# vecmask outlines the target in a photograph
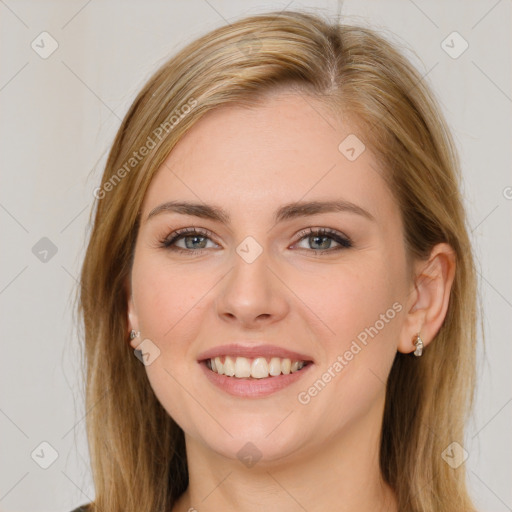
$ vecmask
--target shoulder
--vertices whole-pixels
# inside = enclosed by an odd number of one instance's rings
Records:
[[[88,504],[84,504],[77,508],[70,512],[89,512],[90,508]]]

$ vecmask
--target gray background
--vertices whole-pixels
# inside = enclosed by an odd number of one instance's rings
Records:
[[[1,163],[0,216],[2,242],[0,274],[0,296],[2,356],[0,360],[0,511],[64,511],[94,498],[84,428],[86,415],[80,369],[80,347],[72,315],[72,300],[88,231],[88,217],[108,149],[119,123],[138,90],[156,67],[179,48],[205,32],[244,15],[271,9],[318,8],[331,14],[341,12],[346,23],[368,24],[381,30],[403,47],[438,95],[460,151],[465,179],[464,191],[478,263],[487,343],[486,355],[480,348],[478,401],[465,444],[471,491],[482,512],[512,510],[512,421],[511,330],[512,306],[512,239],[510,227],[512,201],[511,148],[511,1],[422,1],[270,2],[224,0],[160,1],[85,0],[60,2],[0,0],[0,45]],[[457,58],[450,57],[441,45],[456,30],[470,46]],[[40,53],[50,49],[50,38],[39,35],[46,30],[59,45],[56,51],[45,59],[31,47],[33,40]],[[46,470],[39,465],[51,462],[51,449],[40,443],[48,442],[59,455]]]

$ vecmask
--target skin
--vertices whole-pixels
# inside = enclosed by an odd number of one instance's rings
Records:
[[[413,352],[416,334],[420,331],[426,348],[444,321],[455,268],[454,253],[446,243],[435,246],[428,260],[413,262],[413,277],[408,270],[399,209],[369,148],[351,162],[337,148],[352,132],[364,139],[353,123],[329,116],[324,105],[298,94],[282,92],[269,97],[258,107],[225,106],[208,113],[183,137],[156,174],[145,196],[131,277],[128,308],[129,326],[142,334],[130,343],[134,349],[147,338],[160,348],[160,356],[145,367],[151,385],[160,402],[185,432],[191,484],[172,511],[264,510],[355,511],[397,510],[395,495],[381,477],[378,460],[380,431],[385,397],[385,384],[396,352]],[[269,397],[245,399],[226,394],[208,382],[196,359],[201,351],[239,340],[273,344],[310,355],[315,363],[308,376]],[[365,328],[371,326],[397,302],[403,307],[308,404],[298,403],[297,394],[306,390],[342,355]],[[273,211],[290,201],[347,200],[370,212],[374,221],[349,211],[321,213],[274,223]],[[229,224],[171,212],[161,213],[146,220],[151,209],[171,199],[221,205],[232,218]],[[189,227],[205,228],[212,232],[205,249],[193,237],[176,242],[186,255],[158,245],[175,230]],[[334,250],[340,246],[334,239],[313,240],[299,231],[310,227],[333,229],[352,238],[353,247]],[[252,236],[263,249],[260,257],[248,264],[235,250],[247,236]],[[236,454],[249,441],[262,457],[253,467],[246,467]]]

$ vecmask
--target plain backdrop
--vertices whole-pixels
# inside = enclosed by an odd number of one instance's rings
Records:
[[[271,9],[316,9],[342,18],[344,22],[372,26],[401,46],[432,88],[441,103],[460,152],[465,182],[464,193],[478,265],[487,344],[486,353],[479,347],[478,399],[465,444],[470,487],[480,511],[512,511],[512,338],[512,281],[511,66],[511,1],[419,0],[289,2],[214,0],[166,1],[77,0],[67,1],[28,1],[0,0],[0,107],[1,180],[0,195],[1,250],[0,281],[1,341],[0,378],[0,511],[65,512],[94,498],[85,433],[85,411],[80,363],[80,343],[73,317],[72,301],[88,232],[88,219],[108,149],[130,103],[152,72],[169,56],[203,33],[238,18]]]

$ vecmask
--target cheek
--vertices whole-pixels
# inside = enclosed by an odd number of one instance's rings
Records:
[[[369,260],[364,264],[341,266],[337,272],[331,271],[328,278],[315,282],[315,286],[303,284],[300,296],[306,297],[305,302],[313,305],[312,309],[322,320],[332,342],[326,347],[331,355],[333,351],[346,350],[352,341],[358,338],[364,340],[365,335],[370,338],[369,329],[377,340],[393,339],[398,325],[396,320],[399,307],[395,304],[399,299],[399,280],[393,277],[392,269],[378,260]],[[378,335],[372,327],[377,327]]]
[[[138,271],[134,272],[133,282],[134,298],[136,304],[140,327],[146,337],[152,337],[162,342],[171,338],[178,339],[173,335],[185,326],[194,325],[193,317],[201,308],[201,299],[208,288],[208,283],[203,280],[198,272],[186,272],[160,264],[141,264]]]
[[[299,398],[300,404],[305,404],[312,417],[322,418],[323,426],[318,426],[335,434],[344,425],[365,415],[377,400],[384,396],[387,378],[396,354],[396,348],[403,307],[400,301],[400,290],[399,265],[392,269],[384,260],[367,258],[366,262],[361,261],[332,274],[332,279],[326,280],[322,292],[315,287],[315,292],[310,291],[308,302],[315,305],[314,309],[329,328],[329,334],[321,339],[324,355],[315,378],[306,383]],[[334,402],[338,407],[331,407]]]
[[[185,272],[169,266],[164,262],[141,258],[133,268],[132,279],[133,290],[140,330],[143,337],[151,340],[156,344],[160,352],[153,362],[145,367],[148,379],[155,395],[170,416],[187,432],[195,432],[197,427],[191,419],[205,412],[197,409],[197,405],[184,390],[191,388],[190,373],[196,363],[189,353],[201,327],[200,315],[203,302],[201,299],[211,286],[198,272]]]

